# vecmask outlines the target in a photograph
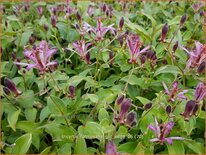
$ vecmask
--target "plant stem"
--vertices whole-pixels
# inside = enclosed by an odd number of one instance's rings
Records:
[[[133,73],[135,68],[134,69],[134,64],[132,64],[132,69],[130,73],[127,81],[124,88],[123,93],[124,94],[125,93],[128,86],[129,81]]]
[[[48,92],[48,94],[49,96],[52,101],[58,109],[63,117],[68,127],[71,126],[68,124],[70,124],[65,116],[65,114],[64,113],[58,105],[57,103],[56,105],[56,103],[52,98]]]

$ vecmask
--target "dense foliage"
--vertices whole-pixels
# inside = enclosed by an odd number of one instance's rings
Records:
[[[106,2],[82,1],[67,1],[63,2],[3,3],[1,7],[2,17],[1,74],[1,105],[3,109],[1,115],[2,140],[0,144],[3,153],[17,154],[22,153],[63,154],[92,154],[99,153],[116,154],[120,153],[151,154],[159,153],[163,154],[204,154],[205,109],[203,100],[205,95],[204,75],[206,54],[205,36],[203,31],[205,14],[204,7],[204,2],[177,2],[173,1],[159,2],[149,2],[139,1],[135,2],[117,1]]]

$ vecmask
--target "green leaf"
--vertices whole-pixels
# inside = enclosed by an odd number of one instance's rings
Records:
[[[163,73],[170,73],[175,75],[180,74],[181,74],[181,72],[178,67],[170,65],[165,65],[167,66],[163,66],[159,68],[158,68],[154,74],[154,76],[156,76]]]
[[[71,143],[67,143],[63,145],[59,148],[58,153],[59,154],[71,154],[71,148],[72,144]]]
[[[21,47],[25,46],[28,41],[30,37],[33,32],[28,30],[29,31],[24,32],[22,35],[20,41],[21,39],[20,46],[23,46]]]
[[[30,91],[23,92],[23,94],[17,97],[17,103],[24,108],[32,108],[34,103],[34,99],[35,101],[34,96],[34,92],[32,90],[28,90]]]
[[[28,121],[20,121],[18,122],[17,123],[16,128],[25,131],[23,132],[27,132],[35,134],[41,134],[42,132],[42,130],[37,127],[39,127],[39,123],[36,123]]]
[[[105,108],[101,108],[99,111],[99,113],[98,118],[100,122],[104,119],[108,119],[109,121],[109,117],[110,118],[108,113],[106,109]]]
[[[85,126],[80,126],[78,129],[78,131],[79,135],[84,137],[88,139],[92,139],[96,138],[100,140],[102,140],[103,136],[104,138],[104,133],[103,133],[101,125],[97,124],[99,123],[93,122],[87,122]]]
[[[35,108],[29,108],[24,111],[24,112],[27,120],[30,121],[35,121],[37,112],[37,109]]]
[[[18,138],[15,143],[16,144],[13,148],[12,150],[12,154],[26,154],[29,149],[30,146],[32,141],[32,134],[30,133],[28,133]]]
[[[11,128],[15,131],[16,131],[16,125],[19,115],[21,111],[20,108],[19,110],[10,112],[8,115],[7,120],[8,118],[8,122]]]
[[[198,154],[204,154],[205,152],[204,144],[202,144],[202,143],[190,140],[189,141],[185,140],[186,141],[183,141],[186,146],[193,151]]]
[[[150,102],[152,102],[146,98],[139,96],[137,97],[136,98],[144,105]]]
[[[77,137],[75,145],[74,152],[76,154],[87,154],[87,148],[85,139],[81,137]]]
[[[139,12],[143,15],[145,15],[149,20],[150,18],[151,24],[152,22],[152,26],[154,29],[157,24],[156,20],[149,14],[145,12]]]
[[[14,15],[10,15],[12,16],[7,16],[6,18],[11,21],[19,21],[19,19]]]
[[[48,106],[47,106],[43,108],[40,113],[40,122],[41,122],[46,118],[48,117],[51,112],[50,111]]]
[[[49,146],[45,148],[40,154],[47,154],[51,151],[52,147],[53,146]]]
[[[173,140],[173,144],[171,145],[167,143],[166,144],[168,149],[168,153],[171,154],[185,154],[185,151],[184,146],[182,142],[183,141]]]
[[[55,96],[50,95],[52,96],[48,97],[47,102],[47,104],[51,113],[57,115],[62,115],[66,113],[66,107],[63,101],[59,98]]]
[[[97,95],[93,94],[86,94],[81,97],[84,99],[90,99],[93,103],[97,103],[99,99]]]
[[[133,75],[131,75],[130,79],[129,76],[130,75],[126,76],[119,80],[127,82],[127,80],[129,84],[133,85],[137,85],[141,86],[143,82],[142,78],[138,78],[137,76]]]
[[[136,146],[136,142],[127,142],[123,144],[121,144],[118,148],[118,152],[123,153],[127,153],[132,154]]]
[[[67,142],[73,142],[73,141],[75,137],[76,131],[73,127],[69,127],[64,125],[58,124],[54,122],[52,122],[52,123],[44,125],[43,127],[42,125],[42,128],[46,128],[46,132],[50,134],[52,137],[53,141],[61,141],[69,143]]]
[[[150,36],[144,28],[140,26],[135,23],[133,23],[125,16],[121,13],[116,11],[114,11],[114,15],[116,16],[119,21],[121,17],[124,17],[125,25],[135,31],[137,31],[137,33],[141,34],[144,38],[150,41],[152,40]]]

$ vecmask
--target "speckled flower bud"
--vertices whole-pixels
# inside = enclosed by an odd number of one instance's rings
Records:
[[[121,17],[119,24],[120,31],[121,29],[122,31],[122,29],[124,25],[124,17]]]
[[[187,15],[185,13],[181,18],[180,23],[181,28],[184,24],[187,18]]]
[[[205,69],[205,62],[203,61],[199,66],[197,70],[198,75],[199,74],[202,74]]]
[[[169,27],[167,23],[163,26],[161,36],[161,41],[164,42],[165,42],[166,36],[168,32]]]
[[[145,110],[149,110],[152,106],[152,103],[150,102],[146,104],[145,104],[144,108]]]
[[[191,100],[187,102],[185,108],[184,112],[180,114],[184,117],[185,122],[186,121],[189,121],[189,119],[193,112],[193,110],[195,106],[195,101]]]
[[[14,82],[7,78],[5,78],[4,83],[5,87],[6,87],[12,92],[13,92],[15,96],[18,96],[22,94],[22,91],[18,90],[15,84],[14,83]]]
[[[7,87],[3,87],[3,90],[5,94],[9,96],[11,93],[11,92]]]
[[[173,52],[175,52],[178,46],[178,42],[177,40],[173,47]]]
[[[126,117],[126,121],[125,122],[128,127],[131,127],[136,125],[137,119],[137,114],[134,112],[129,112]]]
[[[121,104],[124,99],[124,95],[122,95],[118,96],[118,98],[116,100],[116,102],[119,106]]]
[[[81,16],[79,12],[77,12],[76,15],[77,20],[81,21],[82,20]]]
[[[69,88],[69,97],[74,98],[75,96],[75,87],[72,85],[70,85]]]
[[[171,113],[172,109],[172,108],[169,104],[166,108],[166,110],[167,114]]]

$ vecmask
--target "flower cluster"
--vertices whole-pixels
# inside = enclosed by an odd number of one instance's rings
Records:
[[[88,48],[93,44],[91,43],[85,43],[85,41],[84,40],[80,40],[78,41],[73,43],[73,45],[79,55],[80,55],[81,59],[85,60],[87,64],[90,64],[90,55],[88,51]]]
[[[28,71],[29,70],[33,68],[37,69],[41,75],[42,74],[43,74],[51,69],[56,68],[56,66],[59,64],[55,61],[51,61],[51,57],[57,52],[57,48],[49,48],[49,46],[47,42],[45,41],[41,41],[37,47],[33,47],[32,49],[25,47],[24,51],[24,55],[27,60],[32,62],[34,63],[27,63],[19,62],[15,62],[15,64],[20,65],[28,66],[27,67]]]
[[[162,83],[165,90],[165,95],[166,93],[169,97],[168,101],[171,102],[175,102],[176,100],[176,99],[180,98],[178,99],[183,99],[187,100],[187,97],[184,95],[187,91],[188,93],[188,90],[184,90],[180,91],[180,89],[178,87],[178,81],[174,81],[171,87],[171,89],[170,91],[164,82],[162,82]]]
[[[119,107],[120,105],[120,109],[119,114],[116,115],[115,118],[120,124],[124,124],[129,127],[131,127],[135,125],[136,125],[136,123],[137,119],[136,121],[137,116],[136,113],[132,111],[130,113],[129,110],[132,104],[132,101],[129,99],[124,97],[124,95],[121,95],[117,98],[116,103]]]
[[[201,73],[202,73],[203,69],[204,71],[205,63],[206,56],[205,49],[205,45],[201,44],[200,42],[196,41],[195,43],[195,47],[191,52],[186,49],[185,47],[181,46],[181,48],[185,51],[186,51],[189,56],[189,59],[186,66],[187,69],[198,67],[198,72]]]
[[[167,137],[170,133],[174,125],[174,123],[170,121],[170,122],[165,123],[161,124],[159,124],[156,118],[157,117],[154,117],[155,125],[148,125],[148,128],[154,132],[156,136],[156,138],[151,139],[150,142],[157,142],[161,145],[163,145],[164,142],[168,142],[166,143],[171,144],[173,143],[173,140],[183,140],[186,138],[180,137]]]
[[[185,122],[186,121],[189,121],[189,118],[193,115],[195,115],[196,117],[197,113],[197,112],[200,106],[200,101],[202,101],[204,99],[206,92],[204,84],[201,82],[199,82],[196,88],[195,94],[194,95],[194,99],[189,101],[186,103],[184,112],[180,114],[184,117]]]
[[[141,44],[140,39],[138,35],[130,33],[127,37],[126,39],[127,45],[129,49],[130,53],[130,58],[129,63],[137,63],[137,59],[139,56],[139,55],[144,53],[149,49],[150,49],[151,46],[149,45],[141,50],[140,49],[142,45],[142,42]]]

